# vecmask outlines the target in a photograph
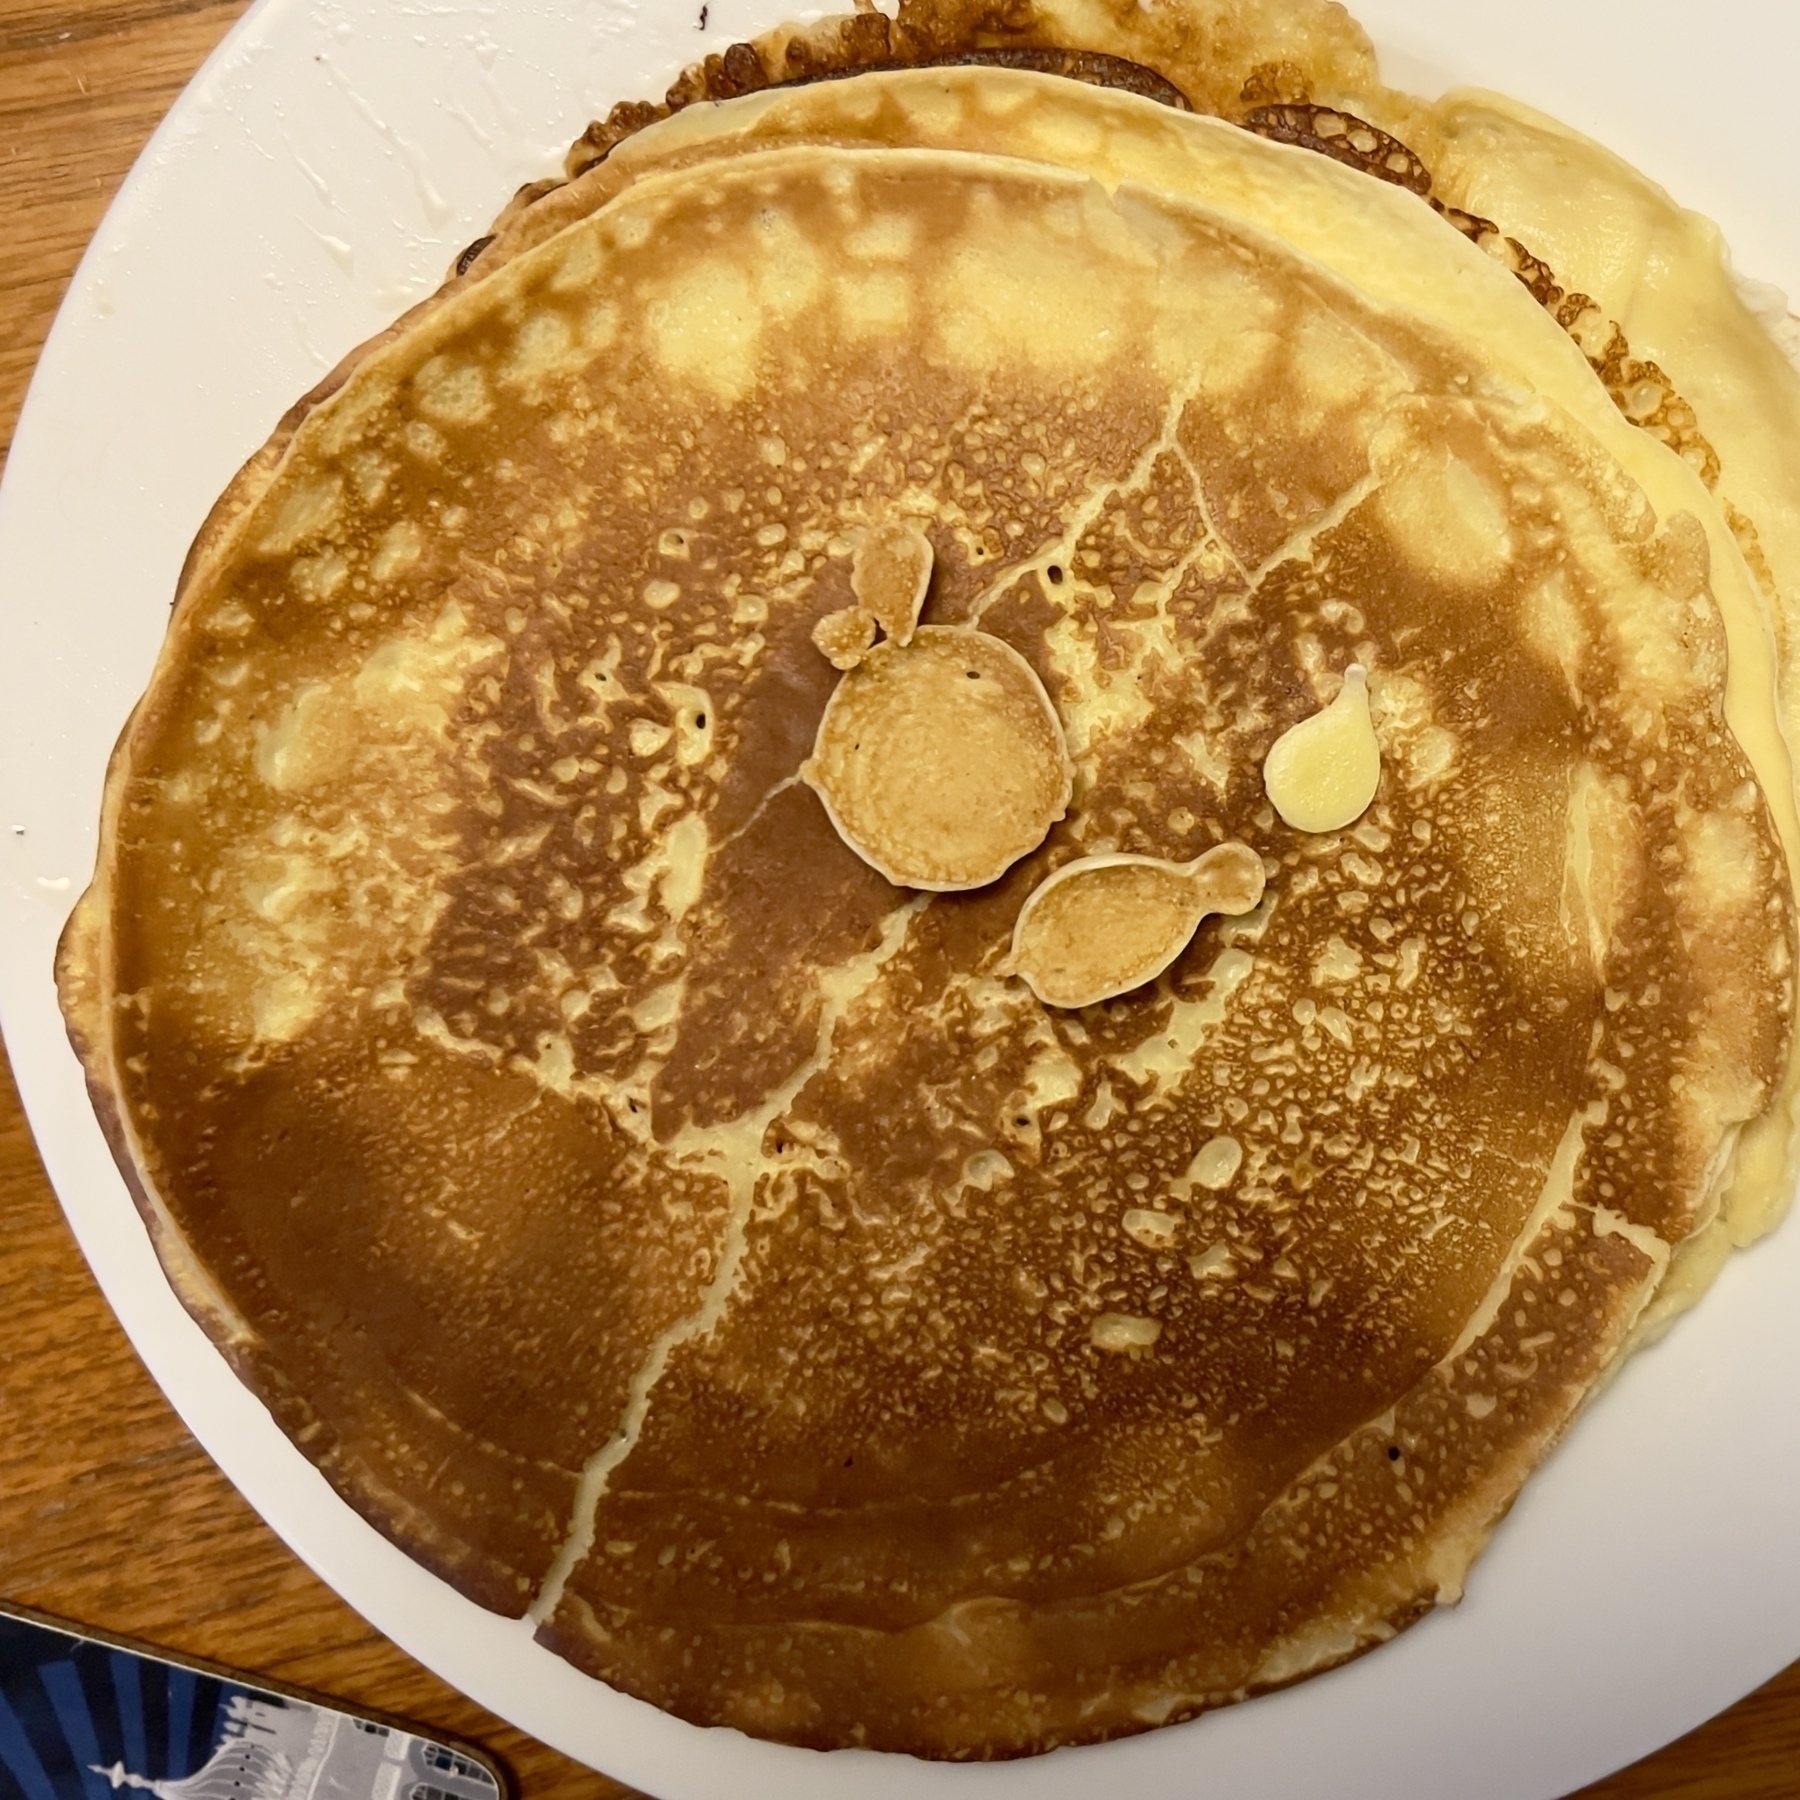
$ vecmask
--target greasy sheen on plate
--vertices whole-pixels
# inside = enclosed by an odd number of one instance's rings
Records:
[[[1790,1092],[1793,783],[1776,722],[1761,576],[1668,380],[1636,421],[1517,260],[1426,203],[1432,175],[1399,138],[1311,108],[1374,70],[1336,9],[1132,6],[982,24],[911,8],[861,65],[925,60],[960,28],[985,61],[866,73],[619,121],[556,188],[525,195],[452,283],[308,398],[218,505],[191,557],[164,656],[113,762],[98,870],[66,937],[58,979],[100,1111],[178,1293],[336,1490],[413,1555],[595,1676],[686,1718],[803,1744],[1006,1757],[1162,1725],[1340,1663],[1453,1598],[1495,1521],[1648,1316],[1679,1249],[1728,1221],[1737,1135]],[[1158,876],[1114,938],[1073,959],[1110,997],[1047,1003],[1017,963],[1050,899],[1121,869]],[[1354,667],[1368,805],[1288,820],[1264,783],[1271,748],[1342,701]],[[736,53],[737,81],[880,32],[866,15]],[[1224,856],[1248,912],[1197,886]],[[1108,931],[1104,880],[1070,928]]]

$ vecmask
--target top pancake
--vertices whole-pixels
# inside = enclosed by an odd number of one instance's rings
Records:
[[[1600,386],[1579,371],[1588,402],[1607,394],[1634,430],[1675,450],[1709,500],[1686,499],[1706,525],[1732,653],[1726,712],[1771,799],[1794,879],[1800,882],[1800,823],[1788,746],[1800,732],[1800,534],[1800,379],[1767,325],[1794,331],[1781,295],[1738,276],[1713,222],[1682,208],[1648,177],[1567,127],[1499,96],[1464,90],[1429,104],[1381,84],[1369,40],[1341,8],[1314,0],[1189,0],[1146,8],[1113,0],[1027,0],[999,15],[959,0],[905,0],[892,22],[877,13],[775,30],[684,71],[660,109],[625,104],[579,139],[567,158],[572,183],[523,189],[483,254],[503,256],[638,167],[721,153],[738,141],[913,142],[1039,155],[1113,181],[1143,179],[1220,204],[1219,188],[1238,185],[1199,133],[1108,102],[1107,87],[1208,113],[1421,197],[1520,281],[1581,350]],[[1800,1170],[1800,1044],[1794,1046],[1777,1100],[1742,1138],[1715,1218],[1683,1252],[1648,1324],[1657,1331],[1703,1291],[1729,1250],[1766,1232],[1786,1213]],[[1335,228],[1360,211],[1327,203],[1311,214],[1288,193],[1317,183],[1286,170],[1252,197],[1260,211],[1275,186],[1286,203],[1280,230],[1356,280],[1411,286],[1408,302],[1433,316],[1458,303],[1425,219],[1414,219],[1406,253],[1381,264],[1386,231],[1372,260]],[[772,91],[820,72],[928,66],[943,90],[913,84],[874,104],[861,97],[875,82]],[[1058,106],[1005,104],[1008,59],[1014,69],[1054,65],[1090,85]],[[744,96],[721,108],[696,101]]]
[[[940,66],[781,89],[764,86],[722,106],[693,105],[618,140],[599,163],[592,131],[569,155],[573,181],[514,206],[482,257],[501,260],[600,204],[640,174],[782,143],[829,143],[843,150],[902,143],[1003,153],[1080,169],[1109,187],[1134,181],[1190,196],[1280,237],[1381,298],[1488,340],[1488,352],[1575,415],[1626,463],[1662,513],[1690,509],[1704,526],[1731,653],[1725,712],[1772,804],[1793,879],[1800,879],[1800,822],[1789,745],[1800,731],[1800,681],[1790,647],[1800,626],[1800,557],[1789,520],[1800,512],[1800,380],[1742,299],[1714,228],[1598,146],[1495,95],[1452,95],[1431,107],[1380,87],[1332,8],[1293,8],[1289,61],[1248,66],[1246,44],[1276,44],[1234,6],[1183,8],[1192,36],[1176,44],[1161,13],[1073,14],[1052,3],[1009,15],[1008,42],[1057,41],[1148,58],[1189,85],[1197,105],[1230,118],[1305,120],[1307,107],[1259,108],[1275,91],[1295,102],[1315,93],[1378,119],[1429,150],[1430,168],[1405,149],[1406,180],[1339,137],[1308,136],[1303,155],[1109,90],[976,65]],[[1741,1140],[1715,1216],[1684,1250],[1647,1323],[1657,1330],[1702,1292],[1731,1246],[1751,1241],[1785,1213],[1800,1160],[1800,1044],[1791,1049],[1780,1095]],[[755,46],[765,72],[802,57],[829,66],[871,56],[869,22],[826,21],[793,41],[777,31]],[[883,54],[921,56],[982,35],[955,7],[911,2],[885,37]],[[1501,219],[1528,244],[1465,212],[1452,214],[1487,254],[1479,264],[1414,199],[1420,191]],[[709,63],[672,89],[671,100],[715,89],[725,77]],[[1538,311],[1505,306],[1498,293],[1516,278],[1527,283]],[[1569,287],[1527,245],[1548,251]]]
[[[114,763],[102,863],[65,948],[62,988],[103,1109],[182,1293],[340,1493],[477,1599],[523,1613],[584,1668],[685,1715],[802,1742],[997,1756],[1144,1728],[1341,1661],[1455,1590],[1483,1536],[1609,1360],[1712,1195],[1734,1128],[1766,1106],[1788,1039],[1792,904],[1763,795],[1722,714],[1728,674],[1704,525],[1656,502],[1602,439],[1473,335],[1352,286],[1260,229],[1167,192],[964,151],[791,146],[646,176],[447,297],[372,351],[244,476],[196,550],[160,668]],[[1063,723],[1075,793],[1044,846],[974,894],[900,891],[844,845],[798,773],[837,677],[811,633],[846,604],[860,535],[903,517],[936,552],[925,626],[985,630],[1031,663]],[[1025,896],[1075,857],[1125,852],[1183,861],[1232,838],[1262,853],[1268,895],[1248,922],[1210,921],[1155,986],[1075,1014],[998,973]],[[1297,834],[1265,803],[1261,758],[1356,662],[1367,667],[1384,772],[1373,808],[1348,833]]]

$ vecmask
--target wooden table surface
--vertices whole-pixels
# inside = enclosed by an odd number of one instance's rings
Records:
[[[42,1174],[7,1069],[0,1064],[0,1491],[0,1596],[473,1738],[509,1765],[526,1800],[609,1800],[628,1791],[538,1744],[455,1693],[373,1630],[314,1578],[259,1520],[188,1435],[132,1352],[89,1276]],[[243,0],[0,0],[0,458],[4,458],[35,357],[81,251],[143,142],[191,73],[242,9]],[[1583,1800],[1791,1800],[1800,1793],[1800,1663],[1734,1709],[1636,1767],[1584,1791]]]

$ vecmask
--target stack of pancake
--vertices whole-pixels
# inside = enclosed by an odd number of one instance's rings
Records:
[[[412,1554],[597,1677],[686,1717],[802,1744],[1003,1757],[1145,1729],[1297,1679],[1362,1651],[1447,1599],[1526,1477],[1623,1352],[1778,1211],[1790,1187],[1796,811],[1783,725],[1800,711],[1789,638],[1800,600],[1800,381],[1730,283],[1715,240],[1646,182],[1555,126],[1488,98],[1421,107],[1380,87],[1363,37],[1336,7],[1021,2],[999,14],[912,3],[738,46],[578,142],[566,181],[526,190],[443,288],[299,404],[214,509],[189,560],[163,658],[114,758],[98,871],[66,937],[58,978],[98,1106],[177,1292],[337,1491]],[[1060,736],[1037,822],[991,871],[944,883],[872,856],[819,789],[826,707],[877,663],[951,654],[962,633],[977,675],[1042,696]],[[1011,960],[1025,903],[1074,863],[1189,870],[1227,845],[1262,871],[1149,981],[1087,1004],[1051,1004]],[[1363,681],[1380,764],[1372,802],[1341,829],[1300,829],[1264,785],[1270,747]],[[1017,773],[952,706],[907,751],[861,756],[885,806],[975,816]],[[879,645],[857,570],[869,544],[928,543],[923,609]]]

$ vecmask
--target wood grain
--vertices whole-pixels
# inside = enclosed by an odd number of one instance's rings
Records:
[[[180,1425],[114,1322],[71,1239],[34,1153],[8,1070],[0,1060],[0,1431],[0,1596],[472,1738],[512,1768],[525,1800],[613,1800],[629,1791],[535,1742],[452,1691],[368,1626],[309,1573],[258,1519]],[[0,458],[8,449],[30,371],[81,252],[138,151],[185,81],[241,11],[243,0],[0,0],[0,363]],[[1584,1800],[1787,1800],[1800,1793],[1800,1664],[1658,1756],[1583,1791]]]
[[[523,1735],[448,1688],[354,1614],[275,1538],[188,1435],[130,1348],[87,1271],[37,1161],[7,1068],[0,1064],[0,1369],[0,1598],[299,1686],[474,1740],[513,1770],[525,1800],[613,1800],[630,1792]]]

